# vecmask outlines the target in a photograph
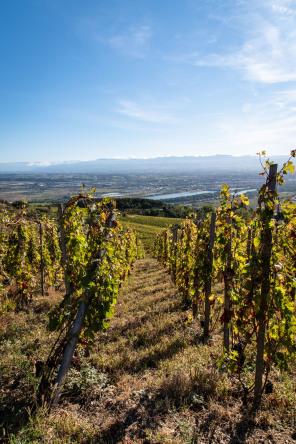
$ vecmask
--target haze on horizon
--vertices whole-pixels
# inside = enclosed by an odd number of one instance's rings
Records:
[[[108,158],[146,158],[162,156],[205,156],[218,154],[253,155],[264,148],[268,155],[287,154],[296,146],[296,6],[293,0],[265,0],[259,1],[229,0],[223,1],[173,0],[169,2],[125,0],[111,0],[107,2],[68,0],[15,0],[1,2],[0,9],[1,64],[0,73],[0,162],[51,162]]]

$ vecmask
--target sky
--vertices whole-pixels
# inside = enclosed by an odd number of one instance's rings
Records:
[[[228,154],[237,155],[253,154],[264,149],[268,155],[287,154],[296,147],[296,0],[45,0],[0,0],[0,162],[22,161],[37,162],[49,162],[121,157],[143,157]]]

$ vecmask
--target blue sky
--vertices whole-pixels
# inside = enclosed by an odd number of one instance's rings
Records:
[[[22,0],[0,0],[0,162],[17,161],[38,161],[89,160],[105,157],[149,157],[175,155],[253,154],[265,148],[268,154],[287,154],[296,147],[296,1],[282,0],[228,0]]]

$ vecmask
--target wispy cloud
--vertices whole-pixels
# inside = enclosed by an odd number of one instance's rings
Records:
[[[276,12],[283,14],[295,16],[296,14],[296,10],[287,6],[283,4],[280,4],[280,1],[278,4],[274,3],[273,5],[272,3],[272,9]],[[289,3],[291,2],[286,2]]]
[[[216,123],[213,132],[213,137],[211,141],[224,149],[227,147],[238,150],[238,154],[248,153],[252,154],[261,149],[266,149],[268,154],[277,153],[289,153],[289,150],[295,148],[296,132],[296,115],[295,111],[296,107],[296,91],[291,91],[294,96],[293,100],[288,99],[289,91],[271,94],[264,102],[252,105],[251,111],[246,114],[242,108],[242,114],[221,117]]]
[[[104,128],[108,127],[131,131],[140,132],[147,132],[147,127],[146,122],[148,122],[155,125],[149,125],[149,133],[164,133],[168,130],[158,125],[159,121],[153,120],[137,119],[133,119],[127,120],[115,115],[111,115],[107,118],[105,114],[98,112],[92,112],[85,110],[77,108],[65,108],[61,109],[60,113],[62,117],[70,120],[93,126],[97,128],[101,127]]]
[[[143,26],[129,28],[122,32],[115,35],[109,39],[109,44],[114,48],[129,56],[137,58],[142,58],[146,56],[149,51],[149,42],[152,35],[152,31],[150,26],[146,25],[141,25]]]
[[[138,120],[146,122],[162,124],[174,124],[179,122],[179,119],[168,110],[166,106],[162,105],[147,103],[149,104],[143,104],[137,103],[133,101],[127,100],[119,100],[119,107],[115,111],[119,113]]]
[[[230,67],[242,71],[245,78],[251,81],[269,84],[296,81],[296,10],[290,7],[291,2],[278,0],[272,3],[269,1],[262,2],[259,6],[255,6],[253,2],[249,3],[247,9],[243,8],[240,15],[233,18],[232,23],[235,21],[240,33],[244,36],[244,41],[242,45],[234,50],[232,41],[232,47],[229,52],[219,53],[212,53],[205,56],[198,55],[193,62],[191,54],[190,56],[191,62],[197,66]]]
[[[144,20],[135,24],[136,23],[127,23],[123,20],[115,20],[109,27],[102,24],[102,19],[97,20],[97,18],[85,17],[77,19],[76,24],[76,32],[85,39],[99,45],[111,48],[123,54],[132,58],[143,58],[150,52],[150,42],[153,35],[153,29],[151,24]],[[111,18],[106,17],[107,24]]]

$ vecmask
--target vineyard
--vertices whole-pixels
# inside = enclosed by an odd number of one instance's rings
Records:
[[[26,203],[18,212],[3,208],[0,215],[0,315],[3,322],[0,331],[0,347],[4,357],[0,367],[1,393],[0,424],[3,442],[24,442],[181,443],[232,442],[294,442],[296,435],[295,397],[296,317],[295,303],[296,233],[296,204],[290,199],[279,203],[276,187],[294,167],[290,158],[279,172],[276,165],[266,162],[262,174],[266,180],[259,193],[258,207],[252,219],[245,221],[236,210],[248,206],[247,196],[234,194],[226,184],[222,186],[219,209],[201,221],[194,215],[169,227],[164,219],[132,217],[121,224],[114,202],[108,198],[99,203],[83,190],[59,210],[58,220],[28,216]],[[141,236],[147,251],[152,251],[155,258],[145,257]],[[153,233],[157,239],[151,247]]]
[[[53,407],[57,403],[60,391],[65,382],[78,340],[90,348],[95,333],[106,329],[113,315],[119,286],[124,279],[131,271],[132,265],[141,254],[134,235],[131,231],[122,231],[116,220],[116,211],[113,202],[106,200],[96,204],[91,195],[82,193],[70,200],[63,210],[61,205],[59,226],[44,218],[40,221],[27,219],[25,204],[19,214],[2,213],[1,218],[1,313],[29,305],[38,289],[44,297],[45,287],[59,287],[64,280],[65,295],[60,305],[49,313],[49,329],[58,331],[58,337],[51,350],[46,362],[39,363],[38,375],[41,379],[38,391],[38,397],[46,400]],[[58,236],[60,231],[60,243]]]
[[[235,209],[248,204],[248,199],[242,194],[238,197],[230,193],[229,186],[223,185],[221,195],[221,207],[204,221],[186,220],[182,225],[179,236],[178,229],[167,229],[158,236],[155,248],[156,257],[169,269],[186,305],[192,306],[192,318],[199,317],[203,327],[204,337],[208,338],[213,317],[217,317],[223,328],[222,354],[218,366],[226,366],[230,372],[236,373],[245,397],[254,389],[254,406],[260,404],[263,391],[271,393],[274,384],[268,379],[272,365],[286,371],[296,354],[295,269],[296,205],[289,200],[282,203],[284,221],[280,223],[275,215],[275,211],[279,206],[275,184],[283,182],[284,175],[295,170],[290,159],[277,174],[277,165],[267,163],[263,174],[267,178],[259,193],[259,206],[254,218],[246,223],[243,219],[235,214]],[[223,298],[216,298],[211,286],[214,281],[223,283],[224,291]],[[254,368],[254,378],[250,381],[250,375],[245,368]]]

